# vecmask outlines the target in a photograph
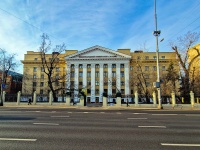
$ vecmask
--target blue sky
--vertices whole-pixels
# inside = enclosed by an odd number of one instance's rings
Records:
[[[144,49],[147,51],[155,51],[156,44],[156,40],[152,33],[155,29],[154,10],[154,0],[74,0],[0,0],[0,48],[4,49],[9,52],[18,54],[17,60],[23,60],[26,51],[38,51],[40,43],[40,36],[44,33],[48,34],[53,44],[60,44],[65,43],[67,49],[71,49],[82,50],[95,45],[99,45],[111,49],[116,50],[120,48],[130,48],[132,51],[140,49]],[[191,31],[200,32],[200,0],[157,0],[157,15],[158,29],[162,31],[159,39],[163,38],[165,39],[159,46],[160,51],[172,51],[169,46],[169,41],[175,41],[180,36],[184,35],[186,32]]]

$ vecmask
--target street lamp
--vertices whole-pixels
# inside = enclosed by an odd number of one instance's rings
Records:
[[[159,106],[158,104],[158,109],[163,109],[162,104],[161,97],[161,93],[160,80],[160,76],[159,61],[159,54],[158,39],[159,34],[160,36],[161,31],[159,30],[157,30],[157,21],[156,6],[156,0],[154,0],[155,8],[155,32],[154,30],[153,34],[156,38],[156,54],[157,70],[157,80],[155,84],[154,82],[154,87],[158,88],[157,89],[158,95],[158,102]]]
[[[1,50],[3,54],[3,64],[1,65],[3,65],[2,69],[3,67],[2,71],[2,75],[1,88],[1,93],[0,102],[0,106],[3,106],[3,89],[5,85],[4,84],[4,79],[5,65],[5,53],[1,48]]]

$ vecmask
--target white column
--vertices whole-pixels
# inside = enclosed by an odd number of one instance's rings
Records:
[[[100,97],[99,95],[100,98],[99,99],[101,103],[103,100],[103,95],[102,95],[104,91],[104,84],[103,71],[103,64],[100,64],[100,69],[99,70],[100,76],[99,80],[100,78],[99,83],[99,93]]]
[[[110,64],[112,63],[108,64],[108,80],[112,81],[112,64]],[[110,82],[108,82],[108,95],[112,95],[112,86]]]
[[[66,98],[66,105],[69,106],[70,106],[70,95],[67,95]]]
[[[21,96],[21,92],[19,91],[17,94],[17,105],[21,104],[20,103]]]
[[[121,91],[121,82],[120,69],[120,64],[118,64],[120,63],[116,64],[116,78],[117,76],[116,80],[117,79],[116,83],[117,89]],[[120,91],[116,91],[116,93],[118,92]]]
[[[86,87],[87,83],[87,64],[83,64],[83,87]]]
[[[71,64],[69,64],[71,63],[67,64],[66,73],[66,87],[67,91],[65,92],[68,92],[70,88],[70,84],[71,70]]]
[[[156,93],[157,92],[153,91],[153,104],[156,104]]]
[[[79,82],[79,64],[75,64],[75,72],[74,85],[77,89],[78,88]],[[78,89],[74,91],[75,96],[77,94],[78,94]]]
[[[52,105],[53,98],[52,91],[50,91],[49,94],[49,105]]]
[[[172,100],[172,107],[174,107],[176,105],[175,94],[173,90],[171,94]]]
[[[190,91],[190,94],[191,106],[194,107],[194,95],[193,91]]]
[[[33,100],[33,105],[36,105],[36,98],[37,94],[36,96],[36,91],[34,91]]]
[[[129,95],[130,94],[130,90],[129,87],[130,89],[129,84],[129,63],[125,63],[124,66],[125,64],[125,73],[124,71],[125,77],[125,95]]]
[[[139,104],[138,103],[138,93],[139,92],[135,91],[135,100],[134,98],[135,102],[135,105]]]
[[[91,64],[91,102],[95,102],[95,64]]]

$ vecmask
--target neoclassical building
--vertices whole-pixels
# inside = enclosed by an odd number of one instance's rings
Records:
[[[59,55],[59,59],[60,63],[56,68],[54,72],[54,76],[60,76],[66,73],[66,78],[60,82],[62,84],[55,84],[55,86],[64,86],[66,90],[64,91],[58,91],[58,94],[63,94],[74,89],[72,99],[77,100],[78,98],[77,96],[81,88],[86,94],[86,102],[102,102],[102,93],[107,93],[108,97],[108,101],[114,101],[118,92],[122,93],[122,100],[127,99],[131,100],[134,95],[134,91],[140,91],[139,94],[144,94],[144,88],[151,92],[155,89],[152,83],[156,81],[156,52],[144,52],[139,50],[131,52],[131,49],[119,49],[116,51],[103,47],[99,46],[94,46],[80,51],[76,50],[66,50],[65,53]],[[24,65],[24,72],[29,78],[23,80],[22,93],[31,93],[35,91],[39,94],[47,94],[49,91],[46,75],[42,72],[41,63],[39,52],[28,51],[24,58],[22,62]],[[174,61],[175,67],[179,72],[176,56],[174,52],[159,52],[160,71],[161,75],[167,74],[167,69],[170,63]],[[51,54],[47,55],[47,57],[51,58]]]

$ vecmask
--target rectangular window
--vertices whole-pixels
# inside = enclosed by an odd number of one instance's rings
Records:
[[[37,67],[34,67],[33,70],[35,72],[37,72]]]
[[[95,85],[98,86],[99,86],[99,81],[95,81]]]
[[[112,89],[112,93],[115,94],[116,94],[116,89]]]
[[[139,56],[137,56],[137,60],[140,60],[142,58]]]
[[[146,74],[145,77],[147,79],[149,79],[149,75]]]
[[[57,79],[61,78],[60,77],[57,73],[56,78]]]
[[[33,76],[33,79],[36,79],[37,77],[35,73]]]
[[[112,73],[112,77],[116,77],[116,72],[114,70]]]
[[[36,82],[33,82],[33,83],[34,88],[37,84]]]
[[[39,58],[34,58],[35,61],[39,60],[37,59]]]
[[[91,68],[91,65],[89,64],[88,63],[87,68]]]
[[[99,64],[97,64],[96,63],[95,68],[99,68]]]
[[[124,64],[120,64],[120,68],[124,68]]]
[[[87,81],[87,85],[91,85],[91,81]]]
[[[41,67],[41,72],[44,72],[44,67]]]
[[[165,71],[166,70],[165,66],[162,66],[162,71]]]
[[[145,71],[149,71],[149,66],[145,66]]]
[[[42,74],[41,77],[41,79],[44,79],[44,74]]]
[[[108,68],[108,65],[106,64],[105,63],[103,67],[105,68]]]
[[[58,67],[56,67],[56,72],[59,72],[60,70],[60,68]]]
[[[108,74],[105,70],[104,75],[105,78],[106,76],[107,78]]]
[[[74,78],[75,76],[75,74],[72,70],[71,74],[71,78]]]
[[[40,94],[43,94],[44,93],[43,90],[40,90]]]
[[[145,60],[148,60],[149,58],[149,56],[145,56]]]
[[[116,86],[116,81],[112,81],[112,86]]]
[[[121,77],[124,77],[124,71],[121,71],[120,74]]]
[[[99,78],[99,72],[97,70],[95,73],[95,77],[98,78]]]
[[[89,89],[87,89],[87,93],[90,94],[91,94],[91,90]]]
[[[157,57],[155,56],[153,56],[153,58],[155,61]]]
[[[74,86],[74,81],[70,81],[71,86]]]
[[[87,72],[87,78],[90,78],[91,76],[91,72]]]
[[[79,64],[79,68],[83,68],[83,65],[81,64]]]
[[[73,70],[75,68],[74,64],[72,64],[71,67]]]
[[[121,81],[121,86],[124,86],[124,81]]]
[[[153,66],[153,71],[156,71],[157,69],[157,67],[155,66]]]
[[[44,86],[44,82],[40,82],[40,87],[43,87]]]
[[[80,81],[79,84],[80,85],[82,86],[82,83],[84,82]]]
[[[83,77],[83,72],[79,72],[79,77]]]
[[[95,94],[99,94],[99,89],[96,89],[95,92]]]
[[[130,70],[133,70],[133,66],[130,66]]]
[[[161,59],[165,59],[165,56],[161,56]]]
[[[121,89],[121,94],[124,94],[124,89]]]
[[[116,68],[116,64],[112,64],[112,68]]]

